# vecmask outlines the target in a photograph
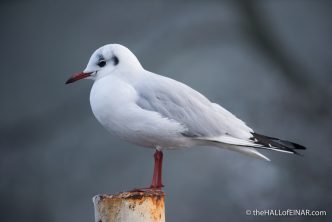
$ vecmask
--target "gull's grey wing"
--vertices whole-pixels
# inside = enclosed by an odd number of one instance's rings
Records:
[[[201,94],[188,86],[184,84],[169,78],[157,75],[152,73],[148,73],[149,77],[140,81],[134,85],[138,94],[137,105],[143,109],[156,112],[166,118],[174,120],[178,122],[186,128],[186,132],[181,133],[185,136],[192,137],[213,137],[225,135],[229,135],[240,138],[248,137],[251,130],[247,125],[237,118],[232,114],[217,104],[211,102]]]

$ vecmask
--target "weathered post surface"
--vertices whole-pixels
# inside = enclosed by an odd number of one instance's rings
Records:
[[[94,206],[95,210],[95,222],[160,222],[165,222],[165,213],[164,196],[164,192],[160,190],[147,189],[143,191],[138,191],[124,192],[114,195],[96,195],[93,199]]]

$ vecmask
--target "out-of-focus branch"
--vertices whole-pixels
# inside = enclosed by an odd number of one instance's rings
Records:
[[[289,56],[285,50],[280,47],[280,44],[277,39],[273,36],[273,32],[269,28],[269,24],[267,24],[266,19],[260,11],[257,1],[249,0],[237,0],[238,7],[247,21],[247,32],[258,48],[259,48],[281,68],[281,72],[287,80],[295,86],[301,93],[305,93],[307,98],[311,100],[312,106],[317,108],[316,113],[331,115],[332,111],[329,101],[332,101],[330,93],[316,82],[314,78],[310,78],[305,69],[298,64],[295,60]]]
[[[256,2],[251,0],[237,0],[239,8],[246,19],[247,23],[247,31],[252,38],[256,45],[258,47],[272,59],[280,67],[282,71],[281,73],[284,74],[287,79],[298,85],[307,86],[311,82],[305,74],[305,70],[298,66],[298,64],[294,64],[294,61],[287,54],[279,45],[278,41],[273,35],[272,31],[268,27],[270,26],[266,22],[266,20],[260,11],[258,6]]]

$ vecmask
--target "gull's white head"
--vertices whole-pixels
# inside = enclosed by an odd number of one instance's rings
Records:
[[[142,69],[142,67],[135,55],[127,48],[121,45],[117,44],[109,44],[101,47],[94,52],[91,57],[84,71],[73,75],[66,81],[66,84],[72,83],[78,80],[83,79],[89,79],[96,80],[108,75],[112,75],[114,72],[119,71],[133,70]]]

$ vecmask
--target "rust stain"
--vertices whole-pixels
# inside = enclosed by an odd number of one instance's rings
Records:
[[[135,204],[129,204],[128,208],[134,211],[136,206]]]
[[[133,194],[127,197],[124,198],[126,199],[131,199],[138,200],[144,198],[144,195],[137,194]]]
[[[150,211],[150,215],[152,216],[153,220],[157,221],[161,221],[160,220],[162,216],[161,214],[164,210],[164,197],[156,196],[156,197],[151,199],[151,200],[153,203],[154,209],[153,207]]]

